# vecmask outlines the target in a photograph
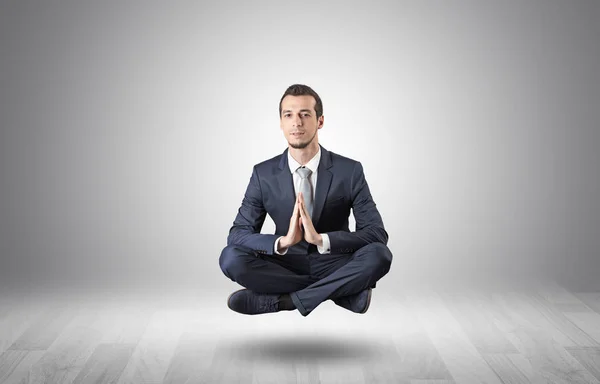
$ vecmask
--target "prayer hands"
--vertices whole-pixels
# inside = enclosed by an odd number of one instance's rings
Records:
[[[300,222],[304,230],[304,238],[308,243],[317,245],[322,246],[322,235],[318,234],[312,222],[312,220],[308,212],[304,203],[304,197],[300,191],[298,201],[300,216]]]
[[[310,216],[309,216],[304,203],[304,199],[300,191],[297,195],[289,227],[288,232],[284,237],[280,239],[279,246],[280,250],[294,245],[301,241],[303,237],[308,243],[322,246],[322,236],[316,232]]]

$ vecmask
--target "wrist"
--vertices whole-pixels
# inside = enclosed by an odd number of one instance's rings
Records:
[[[279,240],[278,247],[278,251],[281,251],[289,247],[289,242],[285,236]]]
[[[323,245],[323,236],[322,238],[321,234],[317,234],[315,245],[320,246],[318,247],[322,247]]]

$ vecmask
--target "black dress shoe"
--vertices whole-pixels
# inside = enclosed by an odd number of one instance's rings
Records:
[[[333,299],[336,304],[353,312],[363,314],[368,310],[370,304],[372,293],[372,289],[368,288],[356,294],[340,297]]]
[[[230,309],[239,313],[251,315],[275,312],[280,311],[279,304],[279,294],[259,294],[247,289],[242,289],[232,293],[228,298],[227,303]]]

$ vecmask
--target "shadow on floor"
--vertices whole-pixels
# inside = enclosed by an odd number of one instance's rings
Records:
[[[235,349],[235,355],[240,356],[248,356],[249,359],[257,360],[278,361],[289,361],[293,362],[302,361],[315,361],[360,360],[371,359],[381,355],[382,345],[363,339],[352,340],[339,337],[322,338],[317,336],[310,338],[305,338],[301,340],[288,337],[282,337],[282,339],[245,340],[241,342],[231,344],[229,348]]]

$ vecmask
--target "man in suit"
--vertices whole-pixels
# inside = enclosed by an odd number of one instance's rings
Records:
[[[321,99],[315,91],[306,85],[294,84],[285,91],[279,103],[280,126],[289,146],[282,154],[255,165],[240,208],[229,232],[227,243],[220,256],[220,267],[227,277],[245,287],[231,294],[227,300],[229,308],[242,314],[258,314],[297,309],[305,317],[322,302],[331,299],[338,305],[356,313],[365,313],[369,307],[372,291],[377,281],[389,271],[393,255],[387,246],[388,236],[367,184],[361,163],[328,151],[318,143],[318,130],[323,127],[324,119]],[[276,225],[275,234],[260,234],[267,213]],[[356,222],[356,232],[349,232],[348,221],[351,208]]]

